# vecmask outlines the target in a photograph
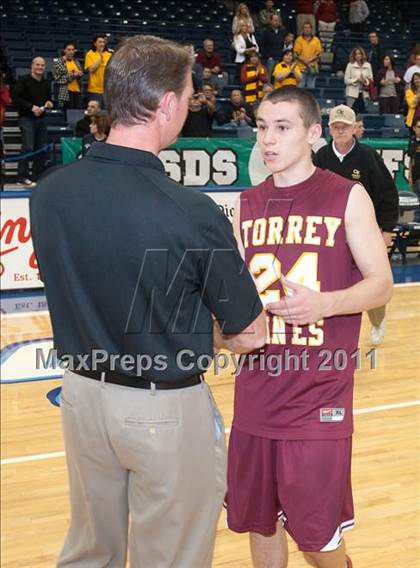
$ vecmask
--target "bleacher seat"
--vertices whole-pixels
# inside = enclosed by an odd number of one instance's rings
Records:
[[[370,129],[380,129],[384,127],[384,115],[368,114],[360,114],[363,118],[365,128]]]
[[[47,127],[50,126],[66,126],[66,116],[64,111],[59,109],[50,109],[52,110],[47,110],[45,114],[45,119]]]
[[[77,122],[83,118],[86,112],[82,109],[68,109],[66,112],[66,120],[67,124],[72,128],[73,132],[74,130]]]
[[[405,123],[404,116],[399,114],[395,115],[391,114],[385,114],[384,117],[384,125],[385,127],[398,128],[403,128],[405,127]]]

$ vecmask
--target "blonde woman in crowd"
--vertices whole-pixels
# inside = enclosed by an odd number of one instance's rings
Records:
[[[367,60],[365,51],[360,47],[355,47],[351,52],[344,76],[346,101],[347,106],[351,107],[357,113],[361,113],[366,112],[365,105],[365,100],[369,99],[369,94],[368,90],[370,82],[373,81],[373,76],[371,64]]]
[[[238,33],[240,25],[243,22],[247,23],[249,27],[250,33],[255,33],[255,28],[252,17],[251,17],[249,9],[246,3],[240,3],[237,8],[233,19],[232,26],[232,32],[234,36]]]

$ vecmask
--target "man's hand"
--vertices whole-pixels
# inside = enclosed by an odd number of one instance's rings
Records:
[[[218,74],[220,71],[220,67],[218,66],[214,66],[211,70],[212,73],[214,74]]]
[[[392,242],[393,233],[387,232],[382,232],[382,236],[385,244],[387,248],[388,247],[391,246]]]
[[[294,325],[302,325],[311,324],[323,319],[327,312],[327,297],[324,293],[317,292],[303,285],[292,282],[288,280],[282,275],[280,279],[282,285],[287,292],[287,296],[276,302],[269,303],[265,306],[266,310],[275,315],[281,316],[287,323]]]
[[[52,109],[53,107],[54,106],[52,101],[46,101],[44,105],[44,107],[48,109]]]
[[[32,109],[33,114],[38,117],[42,115],[44,111],[43,110],[41,107],[34,105],[33,104],[31,111]]]

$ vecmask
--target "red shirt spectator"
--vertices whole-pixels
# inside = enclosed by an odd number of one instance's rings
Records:
[[[196,59],[196,63],[202,65],[203,68],[210,68],[213,74],[217,74],[221,72],[223,68],[223,66],[220,55],[214,51],[214,44],[213,40],[209,39],[205,39],[203,43],[203,50],[197,55]]]
[[[300,14],[313,14],[314,12],[314,0],[297,0],[297,13]]]
[[[326,2],[322,2],[319,7],[316,14],[317,20],[329,23],[336,22],[337,20],[337,11],[335,2],[331,1]]]

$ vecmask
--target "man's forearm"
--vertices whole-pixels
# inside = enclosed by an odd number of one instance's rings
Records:
[[[235,353],[248,353],[264,345],[265,341],[262,337],[261,330],[255,329],[256,330],[249,329],[245,332],[242,332],[236,335],[231,335],[227,336],[222,334],[217,320],[214,320],[213,325],[213,342],[215,350],[225,349]],[[260,314],[260,317],[265,317]]]
[[[343,290],[331,292],[326,292],[322,294],[325,304],[324,317],[329,317],[357,313],[384,305],[391,299],[393,286],[392,277],[386,278],[373,276],[363,280],[349,288]]]

